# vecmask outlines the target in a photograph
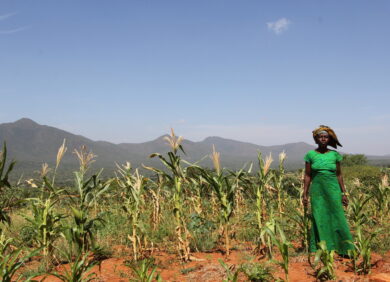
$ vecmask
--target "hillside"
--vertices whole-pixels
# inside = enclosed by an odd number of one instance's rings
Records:
[[[123,163],[130,160],[134,167],[139,167],[143,164],[159,166],[158,160],[150,159],[149,155],[155,152],[167,152],[169,148],[162,136],[154,140],[141,143],[126,143],[116,144],[104,141],[96,141],[53,127],[39,124],[30,119],[24,118],[15,122],[0,124],[0,143],[6,141],[8,146],[9,158],[17,160],[16,172],[30,175],[35,171],[39,170],[42,163],[46,162],[53,167],[58,149],[65,138],[68,149],[60,168],[68,173],[78,168],[78,162],[72,151],[85,144],[97,157],[93,166],[97,168],[105,168],[106,172],[111,174],[115,168],[115,163]],[[286,165],[289,170],[303,167],[302,158],[307,151],[314,148],[312,145],[302,142],[271,146],[263,146],[214,136],[205,138],[202,142],[195,142],[188,140],[182,141],[186,152],[185,159],[191,162],[197,161],[203,158],[202,165],[211,166],[211,160],[205,156],[210,154],[213,144],[221,154],[221,159],[223,166],[233,169],[241,168],[245,164],[252,162],[257,163],[257,152],[260,151],[264,155],[272,154],[275,160],[280,152],[285,151],[287,155]],[[373,160],[384,162],[389,158],[384,156],[373,158]]]

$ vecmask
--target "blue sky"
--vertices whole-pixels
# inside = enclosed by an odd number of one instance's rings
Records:
[[[214,135],[264,145],[271,145],[302,141],[312,143],[311,130],[321,124],[330,125],[337,132],[345,152],[373,154],[390,154],[389,142],[390,134],[390,55],[390,1],[338,1],[180,0],[125,0],[33,1],[1,0],[0,5],[0,96],[1,100],[0,123],[11,122],[26,116],[39,123],[57,127],[96,140],[104,140],[116,143],[148,141],[168,132],[171,127],[186,138],[195,141]]]

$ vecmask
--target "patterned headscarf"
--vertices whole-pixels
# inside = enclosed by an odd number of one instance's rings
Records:
[[[316,129],[312,131],[314,140],[316,141],[316,136],[322,132],[324,132],[324,131],[328,133],[330,137],[329,139],[329,143],[328,145],[337,149],[337,145],[342,147],[337,138],[337,136],[333,130],[329,127],[324,125],[320,125],[319,128]]]

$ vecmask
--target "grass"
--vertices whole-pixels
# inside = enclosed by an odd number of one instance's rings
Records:
[[[200,266],[195,266],[193,267],[185,268],[181,270],[180,269],[181,274],[185,275],[189,273],[200,269],[202,267]]]

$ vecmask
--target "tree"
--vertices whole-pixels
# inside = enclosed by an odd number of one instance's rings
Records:
[[[367,163],[367,157],[363,154],[346,154],[342,156],[344,157],[343,158],[342,162],[341,162],[344,167],[349,166],[362,165],[366,165]]]

